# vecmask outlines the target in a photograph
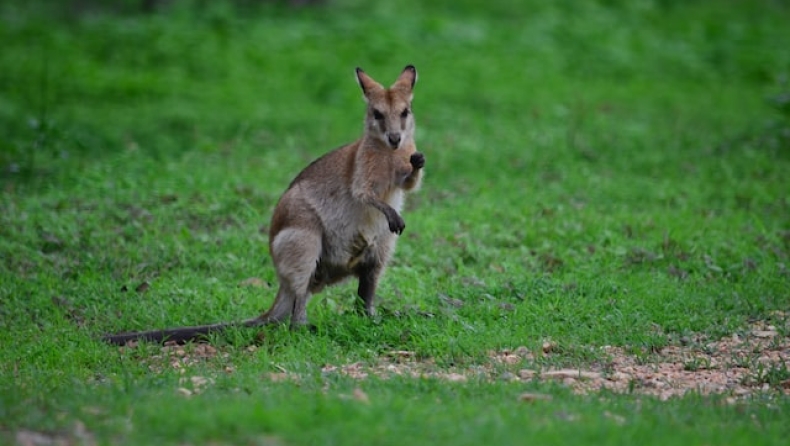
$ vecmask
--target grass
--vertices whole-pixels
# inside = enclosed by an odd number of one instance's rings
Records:
[[[593,347],[609,344],[647,352],[693,334],[728,336],[758,319],[784,328],[790,303],[787,262],[790,251],[790,120],[782,104],[788,94],[790,10],[781,2],[486,2],[337,2],[301,10],[274,5],[235,7],[228,3],[176,2],[156,14],[116,13],[94,6],[80,12],[31,2],[5,2],[0,8],[0,188],[0,437],[12,442],[19,431],[33,431],[82,443],[177,444],[494,443],[672,443],[781,444],[787,433],[788,398],[771,392],[726,405],[722,397],[687,396],[664,402],[640,395],[596,394],[578,397],[559,384],[474,378],[465,382],[405,378],[356,380],[321,368],[358,362],[372,366],[391,350],[411,351],[429,370],[443,373],[491,365],[491,352],[523,346],[537,352],[548,338],[558,346],[548,358],[523,361],[518,367],[548,365],[584,367],[601,359]],[[264,230],[279,194],[309,160],[360,135],[363,105],[352,75],[356,65],[387,84],[410,62],[420,71],[414,102],[419,148],[427,157],[424,190],[411,196],[404,217],[408,225],[379,291],[382,316],[374,322],[352,314],[353,283],[316,295],[308,311],[318,333],[290,333],[284,328],[234,332],[213,341],[219,351],[181,371],[160,363],[158,346],[119,351],[96,340],[102,333],[247,318],[269,307],[276,285]],[[755,371],[755,382],[781,390],[788,366],[779,362]],[[523,403],[516,397],[525,390],[551,394],[551,402]],[[212,379],[210,385],[191,389],[191,375]],[[696,359],[685,365],[688,371],[704,368]],[[239,286],[251,277],[264,286]],[[291,379],[269,379],[285,370]]]

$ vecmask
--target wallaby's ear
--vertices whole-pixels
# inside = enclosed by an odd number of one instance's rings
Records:
[[[378,89],[384,88],[374,80],[361,69],[362,68],[356,67],[356,74],[357,80],[364,94],[366,99],[373,90]]]
[[[417,72],[416,68],[412,65],[406,66],[393,85],[393,87],[399,86],[403,86],[408,88],[408,90],[412,90],[417,80]]]

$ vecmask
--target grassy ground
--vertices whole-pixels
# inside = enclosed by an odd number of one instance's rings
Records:
[[[788,433],[788,363],[782,358],[753,371],[752,390],[747,397],[689,395],[664,402],[642,394],[635,380],[629,395],[609,392],[576,395],[561,383],[508,377],[522,369],[590,368],[607,360],[598,347],[618,346],[646,361],[666,347],[746,332],[759,321],[787,340],[790,303],[790,125],[786,108],[790,70],[790,9],[779,2],[505,2],[365,2],[337,0],[322,8],[234,8],[220,1],[199,7],[178,3],[155,15],[36,8],[37,2],[5,2],[0,8],[0,187],[0,438],[24,444],[35,437],[84,444],[406,444],[557,443],[602,444],[781,444]],[[408,225],[379,292],[382,317],[374,322],[352,314],[354,283],[334,288],[314,298],[309,313],[318,333],[291,333],[283,328],[233,332],[211,343],[216,349],[112,348],[96,340],[102,333],[240,319],[267,309],[277,288],[264,234],[272,207],[292,177],[313,158],[360,135],[363,105],[352,71],[357,65],[387,84],[410,62],[420,71],[414,102],[419,148],[427,157],[424,189],[411,197],[404,216]],[[411,367],[432,378],[356,378],[343,366],[378,367],[394,350],[408,356]],[[522,346],[530,353],[509,364],[492,356]],[[520,402],[523,391],[552,397],[551,401]]]

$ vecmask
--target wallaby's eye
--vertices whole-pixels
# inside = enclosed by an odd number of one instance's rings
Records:
[[[408,117],[409,113],[410,112],[408,108],[407,108],[403,110],[401,114],[401,117],[404,118]]]
[[[382,120],[384,119],[384,115],[379,111],[374,109],[373,111],[373,115],[374,119],[378,120]]]

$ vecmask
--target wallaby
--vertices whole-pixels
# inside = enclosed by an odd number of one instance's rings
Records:
[[[292,328],[307,325],[306,307],[310,297],[324,288],[352,276],[358,278],[359,307],[368,315],[375,315],[375,291],[385,267],[393,254],[397,237],[406,227],[400,213],[404,199],[404,191],[414,190],[420,186],[425,160],[424,155],[416,150],[414,139],[415,123],[411,107],[417,72],[414,66],[408,65],[390,88],[385,88],[360,69],[356,68],[356,76],[367,103],[363,136],[359,140],[331,151],[313,162],[295,177],[274,208],[269,231],[269,248],[277,273],[280,288],[270,309],[258,317],[241,322],[108,335],[103,339],[114,344],[124,344],[130,340],[167,341],[185,342],[234,326],[257,326],[289,320]]]

